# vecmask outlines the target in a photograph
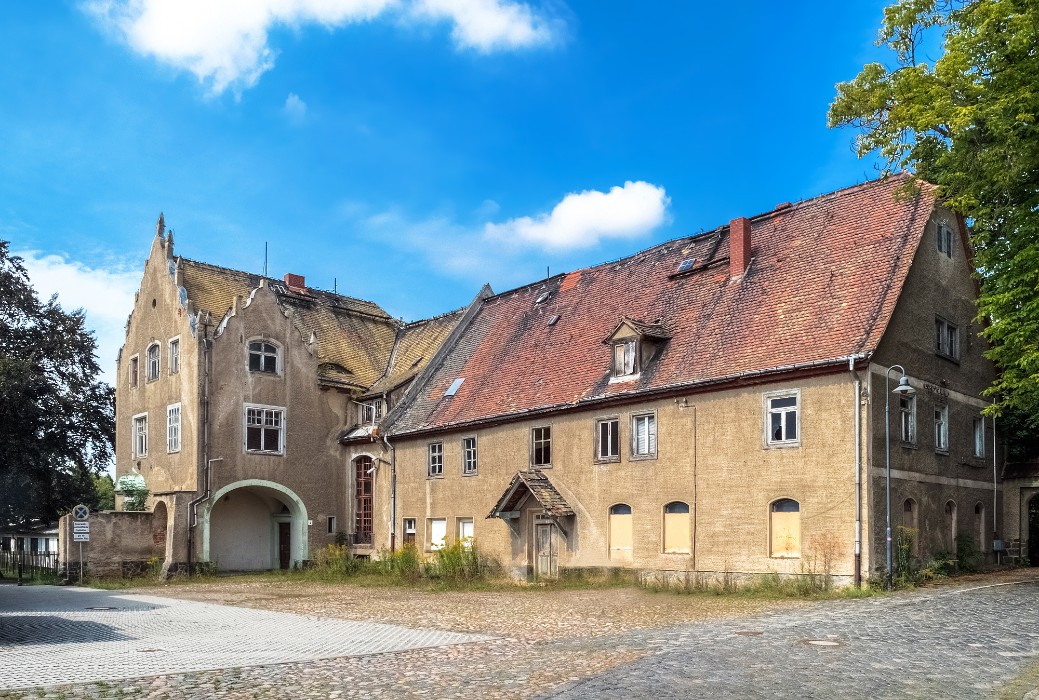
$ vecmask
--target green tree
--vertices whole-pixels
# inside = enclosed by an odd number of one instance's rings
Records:
[[[82,311],[64,312],[54,298],[42,304],[34,290],[20,258],[9,254],[9,243],[0,240],[0,524],[20,524],[34,520],[51,521],[79,502],[93,503],[95,495],[94,476],[104,470],[111,462],[114,431],[114,392],[110,386],[98,380],[99,369],[95,356],[95,340],[85,328]]]
[[[1033,0],[901,0],[886,9],[878,43],[894,52],[892,64],[869,63],[853,81],[837,84],[837,96],[829,111],[829,125],[859,128],[856,144],[859,155],[878,154],[886,171],[905,170],[938,186],[939,195],[968,219],[980,283],[979,316],[987,325],[984,332],[991,345],[989,356],[1002,372],[990,392],[996,402],[994,412],[1018,412],[1018,420],[1035,422],[1039,405],[1039,123],[1039,4]],[[930,52],[941,56],[931,63]]]
[[[96,510],[115,510],[115,490],[114,482],[110,474],[105,473],[94,477],[94,487],[95,497],[91,507]]]

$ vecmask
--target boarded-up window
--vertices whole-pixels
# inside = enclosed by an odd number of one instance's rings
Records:
[[[673,502],[666,505],[664,509],[664,519],[663,544],[665,553],[690,553],[691,549],[690,520],[690,508],[688,504],[683,502]]]
[[[447,520],[440,518],[433,518],[428,520],[428,526],[427,531],[429,534],[429,549],[436,550],[443,548],[445,546],[447,533]]]
[[[624,504],[618,504],[611,507],[609,513],[609,558],[615,560],[629,562],[633,560],[633,534],[632,509],[630,505]]]
[[[770,509],[771,550],[769,554],[773,557],[800,557],[801,534],[800,529],[800,508],[798,502],[790,499],[781,499],[772,503]]]

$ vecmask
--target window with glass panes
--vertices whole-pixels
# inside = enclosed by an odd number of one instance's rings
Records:
[[[281,453],[283,449],[284,413],[283,409],[255,407],[246,407],[246,450],[253,452]]]
[[[619,426],[619,419],[615,418],[597,420],[595,425],[596,435],[596,459],[602,461],[611,461],[618,460],[620,455],[619,447],[620,443]]]
[[[632,457],[648,457],[655,456],[657,447],[657,435],[655,414],[638,414],[632,416]]]

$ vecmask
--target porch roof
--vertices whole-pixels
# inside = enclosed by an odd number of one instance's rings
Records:
[[[529,471],[518,471],[495,506],[486,518],[502,517],[504,513],[512,512],[529,492],[543,507],[546,514],[555,517],[562,517],[575,515],[574,511],[544,473],[539,470],[533,469]]]

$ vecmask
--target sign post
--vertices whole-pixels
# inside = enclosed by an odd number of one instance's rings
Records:
[[[81,585],[83,578],[83,542],[89,542],[89,508],[83,504],[78,504],[73,509],[72,515],[74,519],[73,526],[73,540],[79,543],[79,582]]]

